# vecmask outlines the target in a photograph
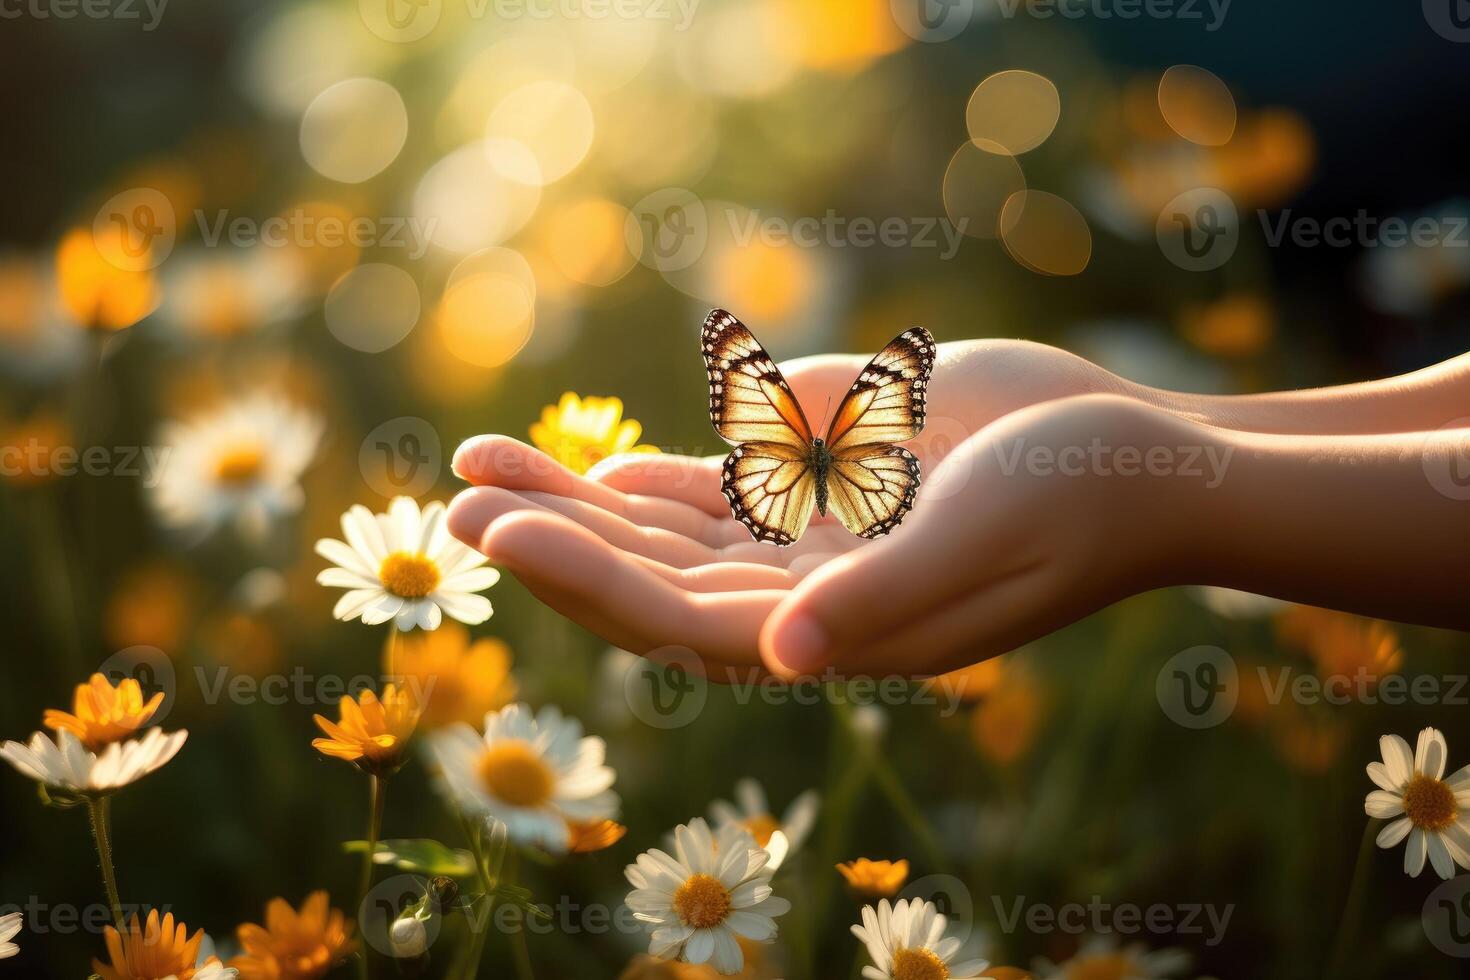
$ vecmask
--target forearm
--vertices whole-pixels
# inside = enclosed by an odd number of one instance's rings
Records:
[[[1146,402],[1191,419],[1226,428],[1252,432],[1294,434],[1363,434],[1431,431],[1470,415],[1470,353],[1413,373],[1385,379],[1341,386],[1249,395],[1226,396],[1179,393],[1134,384],[1130,393]]]
[[[1230,460],[1218,487],[1182,487],[1201,532],[1181,550],[1177,580],[1224,586],[1391,619],[1463,629],[1470,628],[1470,604],[1464,584],[1470,580],[1470,502],[1470,482],[1456,481],[1459,458],[1470,458],[1470,431],[1313,438],[1204,430]]]

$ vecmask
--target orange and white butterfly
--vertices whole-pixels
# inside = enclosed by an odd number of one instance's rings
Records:
[[[926,392],[937,349],[928,331],[915,326],[892,340],[861,372],[836,409],[826,438],[814,437],[804,413],[781,372],[748,329],[732,314],[716,308],[709,313],[703,325],[702,350],[709,378],[711,419],[718,434],[735,447],[723,464],[722,490],[735,516],[757,540],[787,546],[799,539],[808,525],[813,508],[825,516],[829,507],[850,531],[867,539],[884,535],[898,525],[910,509],[921,478],[919,461],[911,453],[892,444],[914,438],[924,428]]]

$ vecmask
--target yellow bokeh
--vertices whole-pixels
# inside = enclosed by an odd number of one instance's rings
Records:
[[[455,356],[473,365],[488,368],[499,367],[510,361],[528,342],[534,328],[534,301],[521,284],[509,278],[494,274],[478,274],[462,278],[449,286],[440,300],[435,319],[439,334],[448,350]]]
[[[641,244],[641,239],[630,239],[624,234],[629,211],[614,202],[599,198],[584,198],[559,207],[547,217],[543,225],[545,247],[560,273],[575,282],[593,286],[606,286],[624,277],[638,260],[628,246]]]
[[[91,229],[75,228],[64,236],[56,252],[57,279],[64,308],[80,324],[90,329],[113,331],[131,326],[151,313],[159,303],[161,293],[145,259],[139,261],[144,268],[135,269],[121,268],[105,258]],[[120,240],[112,244],[120,253],[131,247],[121,239],[128,233],[120,228],[115,233]]]

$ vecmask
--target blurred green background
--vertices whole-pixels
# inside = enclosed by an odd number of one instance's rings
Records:
[[[367,792],[361,775],[310,750],[319,703],[208,703],[194,672],[376,674],[382,633],[333,619],[311,547],[353,502],[380,509],[394,488],[373,445],[410,434],[426,452],[420,501],[453,496],[448,456],[464,437],[490,430],[520,436],[563,391],[620,396],[647,443],[688,453],[724,452],[710,428],[695,335],[705,309],[721,304],[747,320],[778,359],[828,349],[872,350],[913,322],[939,338],[1020,337],[1066,346],[1136,380],[1188,390],[1238,392],[1337,383],[1414,369],[1465,349],[1470,248],[1270,245],[1261,219],[1464,215],[1468,51],[1417,5],[1237,3],[1193,17],[1062,16],[985,0],[932,7],[929,29],[899,0],[702,0],[691,8],[644,3],[638,16],[596,16],[594,4],[173,3],[64,18],[55,6],[10,6],[0,27],[0,87],[10,95],[0,156],[0,446],[156,446],[161,425],[266,387],[319,415],[326,435],[303,479],[305,506],[257,540],[161,528],[140,475],[25,470],[0,477],[0,606],[11,631],[0,735],[20,740],[116,651],[142,644],[167,652],[178,694],[163,726],[191,731],[179,759],[114,801],[114,828],[123,901],[169,908],[222,945],[271,898],[326,888],[347,911],[357,868],[337,842],[361,836]],[[773,956],[786,977],[845,976],[857,914],[831,865],[857,856],[909,858],[915,876],[956,875],[972,897],[975,950],[1000,963],[1067,959],[1085,936],[1002,928],[996,908],[1082,901],[1234,905],[1222,943],[1167,933],[1126,937],[1192,952],[1197,976],[1454,977],[1465,968],[1427,942],[1419,911],[1435,880],[1403,876],[1399,851],[1367,853],[1360,905],[1347,911],[1379,734],[1442,727],[1457,769],[1469,733],[1462,705],[1272,704],[1251,686],[1256,665],[1316,675],[1465,673],[1464,637],[1182,591],[1139,596],[978,672],[957,712],[916,704],[885,707],[879,751],[904,794],[866,767],[830,706],[740,704],[721,688],[688,728],[662,732],[636,720],[621,692],[626,661],[504,580],[490,592],[497,614],[472,632],[508,643],[523,698],[561,706],[607,740],[630,833],[609,851],[527,871],[538,898],[618,905],[624,864],[751,775],[778,808],[811,787],[830,805],[779,887],[795,904]],[[101,900],[84,814],[40,807],[30,781],[0,772],[0,906],[81,906]],[[1226,648],[1242,670],[1240,705],[1219,727],[1188,731],[1161,711],[1154,682],[1170,656],[1204,643]],[[1221,188],[1238,207],[1239,246],[1223,266],[1198,272],[1171,263],[1154,232],[1167,201],[1200,186]],[[538,976],[614,977],[644,944],[637,935],[534,936]],[[29,921],[2,973],[83,977],[102,937]],[[456,831],[417,761],[392,783],[384,834],[454,839]],[[109,261],[111,213],[168,226],[134,267]],[[845,229],[805,244],[780,237],[794,219],[834,215]],[[859,244],[852,220],[899,220],[898,244]],[[505,943],[492,937],[485,975],[508,972]],[[360,242],[333,243],[332,228],[358,227]]]

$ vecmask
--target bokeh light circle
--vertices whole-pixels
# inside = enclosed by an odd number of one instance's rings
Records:
[[[520,230],[534,213],[540,201],[540,178],[535,158],[521,144],[508,140],[484,140],[465,145],[436,162],[422,177],[412,197],[415,217],[432,244],[453,252],[466,253],[498,244]]]
[[[300,146],[305,161],[322,176],[345,183],[360,183],[378,174],[395,160],[406,141],[408,130],[407,110],[397,90],[386,82],[371,78],[354,78],[339,82],[322,91],[306,109],[300,124]]]
[[[943,179],[942,194],[946,214],[951,222],[966,236],[988,239],[996,237],[999,217],[1006,202],[1011,196],[1025,189],[1025,178],[1017,161],[998,144],[967,141],[956,152],[948,165]]]
[[[378,353],[389,349],[404,339],[417,323],[420,311],[420,293],[411,275],[399,267],[384,263],[367,263],[351,270],[335,283],[325,299],[324,316],[328,329],[343,345],[368,353]]]
[[[1228,142],[1235,131],[1237,120],[1237,108],[1229,89],[1221,79],[1206,69],[1191,65],[1176,65],[1165,71],[1158,85],[1158,103],[1161,114],[1172,130],[1186,140],[1203,146],[1219,146]]]
[[[625,235],[628,251],[637,256],[644,265],[666,273],[686,269],[701,258],[709,243],[709,216],[703,201],[686,188],[671,187],[659,190],[645,196],[628,212],[625,222]]]
[[[1087,267],[1092,251],[1092,237],[1086,221],[1078,210],[1062,197],[1042,191],[1026,190],[1012,195],[1005,203],[999,221],[1000,238],[1008,253],[1021,265],[1035,272],[1052,276],[1067,276],[1079,274]]]
[[[606,286],[622,278],[636,262],[642,248],[641,237],[630,238],[624,233],[630,212],[614,202],[599,198],[583,198],[561,206],[546,219],[545,241],[552,260],[563,275],[576,282],[592,286]]]
[[[993,74],[982,81],[973,92],[966,109],[966,124],[971,137],[980,148],[997,147],[1014,156],[1037,147],[1050,136],[1060,117],[1060,98],[1055,85],[1043,75],[1023,70],[1008,70]]]
[[[436,325],[446,348],[458,359],[480,367],[493,368],[507,364],[528,342],[534,328],[534,301],[521,284],[510,278],[492,273],[481,273],[462,277],[446,289],[436,312]]]
[[[512,140],[526,147],[536,163],[540,179],[545,183],[554,182],[574,170],[586,156],[593,142],[595,127],[592,109],[585,96],[573,86],[557,81],[535,81],[515,90],[502,99],[491,112],[486,124],[486,137],[491,140]]]

